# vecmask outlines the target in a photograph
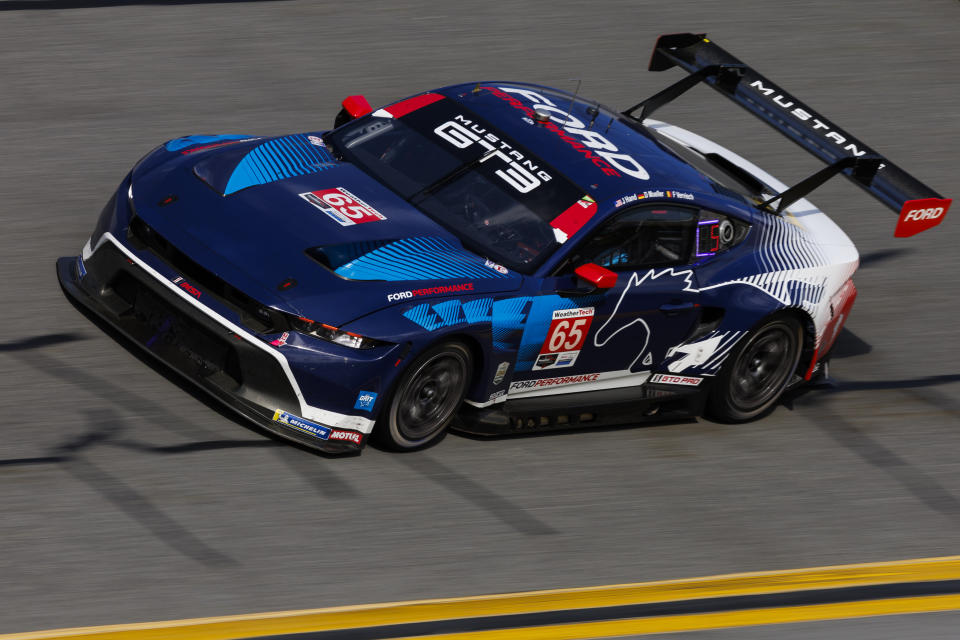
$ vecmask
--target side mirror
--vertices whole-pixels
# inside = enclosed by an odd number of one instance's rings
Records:
[[[618,275],[616,273],[593,263],[587,263],[578,267],[574,271],[576,275],[590,283],[597,289],[609,289],[616,285]]]
[[[334,129],[352,120],[372,112],[372,108],[364,96],[360,95],[354,95],[346,97],[342,102],[342,108],[335,118]]]

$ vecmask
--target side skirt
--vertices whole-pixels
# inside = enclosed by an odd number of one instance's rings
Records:
[[[712,380],[706,379],[699,387],[683,387],[675,385],[648,384],[627,389],[614,389],[512,400],[482,408],[465,405],[459,411],[458,420],[450,429],[470,434],[488,436],[636,424],[647,422],[688,418],[702,413]]]

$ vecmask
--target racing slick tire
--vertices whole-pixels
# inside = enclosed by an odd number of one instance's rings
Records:
[[[376,436],[379,443],[388,448],[396,450],[411,450],[423,447],[439,438],[454,417],[466,393],[472,369],[472,357],[468,348],[459,342],[446,342],[430,348],[417,358],[403,373],[395,385],[384,415],[378,424]]]
[[[736,348],[716,379],[707,402],[705,415],[720,422],[735,423],[749,421],[762,415],[772,409],[789,383],[798,365],[802,346],[802,327],[796,318],[788,314],[781,314],[767,319],[764,323],[750,332],[745,340]]]

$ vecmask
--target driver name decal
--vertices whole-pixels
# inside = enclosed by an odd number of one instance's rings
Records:
[[[335,221],[342,226],[348,226],[387,219],[385,216],[343,187],[327,189],[303,193],[299,194],[301,198],[322,211]]]

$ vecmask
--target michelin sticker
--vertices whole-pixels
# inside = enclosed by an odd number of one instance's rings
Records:
[[[332,430],[329,428],[310,421],[290,413],[277,409],[273,416],[273,421],[280,423],[322,440],[327,440]]]

